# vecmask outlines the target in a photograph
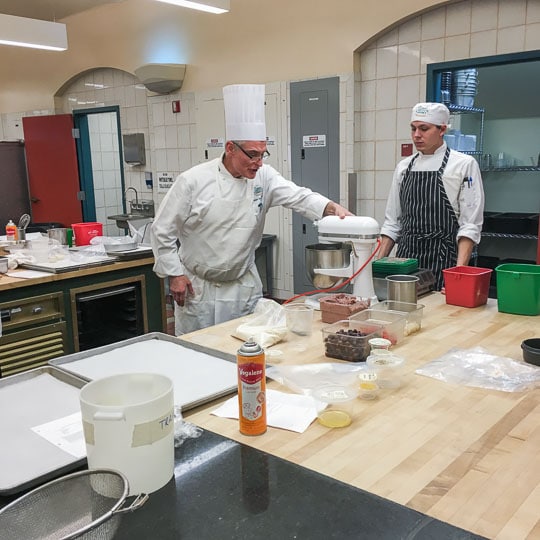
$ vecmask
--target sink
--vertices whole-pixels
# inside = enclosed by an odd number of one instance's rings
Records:
[[[152,217],[141,213],[123,213],[125,214],[120,214],[109,216],[108,215],[108,219],[115,220],[118,227],[121,228],[128,229],[129,227],[127,221],[129,220],[144,219],[148,219]]]

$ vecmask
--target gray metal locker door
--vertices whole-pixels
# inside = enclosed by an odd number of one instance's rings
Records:
[[[309,188],[335,201],[339,201],[339,77],[291,83],[290,87],[291,105],[291,160],[292,180],[298,185]],[[305,292],[314,288],[307,275],[305,268],[305,246],[317,243],[317,231],[312,222],[295,213],[293,213],[293,255],[294,293]]]

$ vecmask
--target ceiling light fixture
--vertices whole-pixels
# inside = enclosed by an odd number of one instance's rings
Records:
[[[3,14],[0,14],[0,44],[59,51],[67,50],[67,33],[65,24]]]
[[[206,0],[202,1],[182,0],[157,0],[159,1],[180,6],[203,11],[216,14],[221,14],[230,11],[230,0]]]

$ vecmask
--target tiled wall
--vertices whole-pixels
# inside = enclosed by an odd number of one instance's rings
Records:
[[[96,214],[96,221],[103,223],[103,234],[107,236],[117,235],[118,231],[115,223],[107,219],[107,216],[123,213],[119,147],[116,115],[113,111],[88,116],[88,125],[89,131]]]
[[[381,224],[395,164],[400,160],[401,144],[410,142],[409,130],[410,110],[415,103],[426,100],[426,64],[540,49],[540,0],[468,0],[432,10],[412,19],[384,34],[359,54],[359,71],[356,75],[355,90],[356,97],[354,118],[355,166],[359,176],[359,213],[375,217]]]

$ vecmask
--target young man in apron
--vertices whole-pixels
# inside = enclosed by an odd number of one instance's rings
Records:
[[[175,334],[179,335],[252,313],[262,295],[262,285],[255,263],[255,251],[261,241],[267,212],[271,207],[281,205],[298,212],[308,219],[315,220],[327,215],[350,216],[349,211],[319,194],[285,179],[274,169],[262,161],[269,155],[267,150],[264,103],[264,85],[234,85],[223,88],[226,124],[226,138],[225,151],[220,158],[198,165],[179,175],[162,202],[152,225],[151,241],[155,258],[154,270],[159,277],[169,277],[169,290],[175,301]]]
[[[444,287],[442,269],[469,263],[474,246],[480,242],[484,204],[484,195],[480,169],[474,157],[449,149],[443,138],[448,126],[450,114],[447,107],[439,103],[419,103],[412,108],[411,125],[411,134],[417,153],[401,161],[396,167],[387,203],[384,223],[381,229],[382,242],[379,257],[388,256],[397,242],[397,257],[418,259],[419,267],[432,270],[436,279],[436,290]]]

